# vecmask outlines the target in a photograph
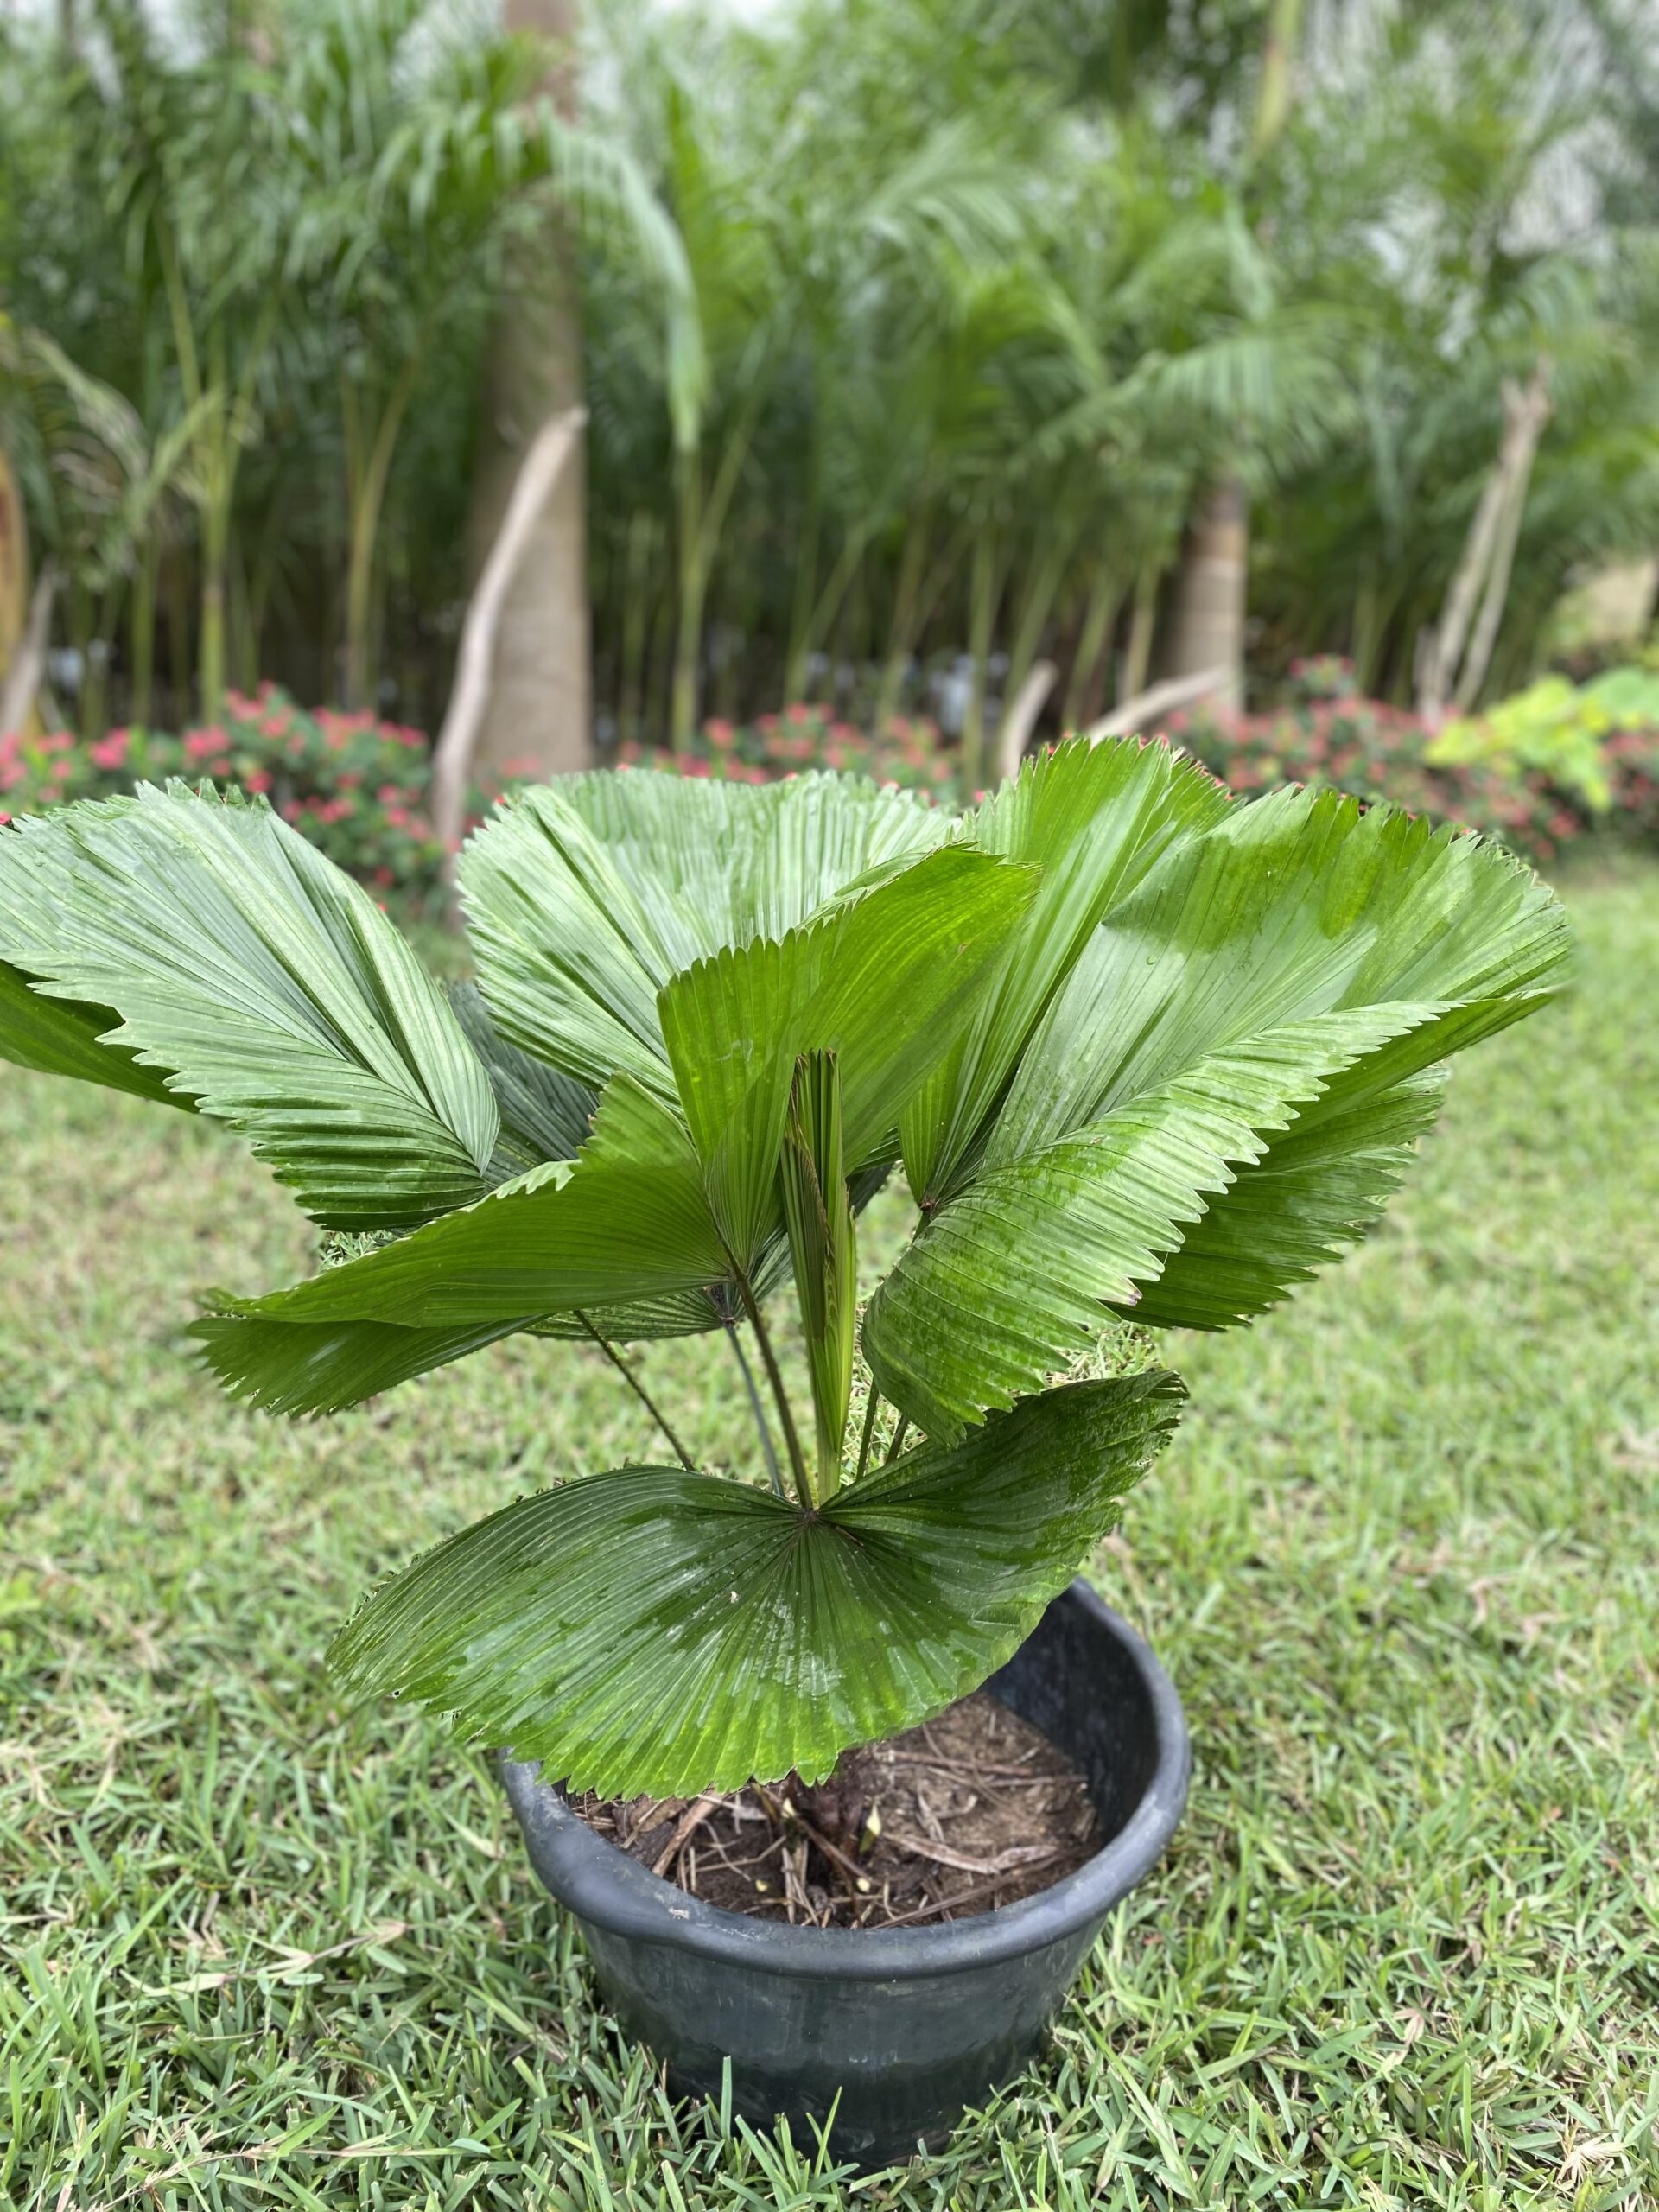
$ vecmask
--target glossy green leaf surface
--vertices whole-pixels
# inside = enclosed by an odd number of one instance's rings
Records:
[[[842,1443],[847,1421],[854,1367],[856,1306],[856,1254],[854,1213],[846,1180],[839,1070],[833,1052],[816,1052],[800,1056],[790,1103],[779,1170],[779,1181],[815,1411],[817,1457],[815,1496],[831,1496],[840,1484]]]
[[[1318,1097],[1328,1079],[1408,1024],[1411,1010],[1384,1007],[1274,1030],[1231,1052],[1211,1054],[1181,1077],[1092,1123],[980,1175],[926,1222],[866,1309],[863,1348],[879,1388],[932,1436],[948,1436],[1033,1389],[1090,1345],[1105,1323],[1107,1304],[1137,1305],[1140,1284],[1153,1281],[1211,1200],[1232,1183],[1236,1166],[1262,1158],[1270,1133],[1291,1126],[1299,1105]]]
[[[1113,1306],[1149,1320],[1220,1327],[1261,1313],[1365,1230],[1397,1182],[1433,1105],[1419,1077],[1436,1061],[1533,1010],[1560,982],[1567,934],[1561,911],[1541,884],[1502,854],[1379,808],[1368,813],[1331,794],[1283,793],[1177,843],[1096,929],[1027,1052],[967,1185],[933,1212],[868,1312],[864,1348],[883,1390],[931,1433],[948,1433],[1065,1364]]]
[[[729,1267],[704,1196],[699,1162],[682,1123],[629,1077],[619,1076],[602,1094],[591,1136],[574,1163],[553,1163],[502,1186],[481,1202],[357,1260],[261,1300],[219,1301],[221,1311],[278,1321],[388,1320],[410,1328],[443,1328],[535,1317],[556,1310],[620,1304],[696,1288],[726,1276]]]
[[[590,1087],[524,1052],[501,1037],[475,984],[451,985],[448,996],[464,1034],[486,1071],[496,1100],[501,1123],[496,1160],[505,1180],[542,1161],[573,1159],[588,1135],[599,1095]]]
[[[619,1305],[596,1304],[554,1314],[424,1328],[369,1320],[290,1321],[212,1303],[187,1332],[200,1346],[203,1363],[233,1395],[264,1411],[282,1414],[327,1414],[344,1409],[521,1331],[551,1338],[588,1341],[595,1331],[614,1344],[702,1333],[724,1325],[728,1313],[709,1290],[699,1288]]]
[[[239,1132],[319,1223],[353,1230],[412,1225],[471,1201],[486,1188],[499,1120],[488,1079],[445,1000],[401,937],[364,892],[265,807],[144,786],[135,798],[75,804],[0,836],[0,957],[39,979],[39,994],[117,1010],[111,1040]]]
[[[1129,739],[1093,746],[1077,738],[1023,764],[1017,779],[1002,785],[967,817],[963,834],[979,849],[1040,870],[1030,910],[1009,933],[970,1026],[903,1116],[906,1168],[918,1200],[944,1195],[964,1154],[988,1118],[1038,1023],[1103,916],[1129,893],[1173,845],[1217,823],[1231,801],[1207,773],[1172,754],[1166,745]]]
[[[1180,1243],[1122,1311],[1148,1325],[1222,1329],[1265,1311],[1332,1260],[1376,1222],[1410,1166],[1418,1140],[1433,1125],[1445,1084],[1441,1072],[1431,1069],[1338,1110],[1325,1111],[1331,1094],[1299,1115],[1282,1135],[1263,1131],[1267,1145],[1258,1159],[1238,1166],[1232,1181],[1185,1230]]]
[[[688,1794],[798,1772],[821,1779],[849,1743],[878,1738],[925,1719],[977,1685],[1012,1653],[1118,1512],[1118,1502],[1174,1427],[1181,1394],[1174,1377],[1162,1372],[1065,1387],[1027,1402],[951,1451],[925,1447],[847,1491],[811,1516],[758,1489],[676,1470],[632,1468],[592,1477],[509,1506],[427,1554],[371,1599],[334,1641],[330,1660],[359,1693],[392,1693],[455,1714],[464,1734],[544,1762],[550,1774],[609,1796]]]
[[[42,995],[19,969],[0,960],[0,1058],[28,1069],[88,1081],[189,1110],[194,1102],[169,1090],[162,1072],[142,1065],[123,1048],[99,1042],[119,1026],[119,1017],[112,1008],[80,1004]]]
[[[230,1393],[264,1412],[289,1414],[336,1413],[513,1333],[524,1325],[519,1319],[426,1329],[368,1321],[283,1322],[215,1307],[199,1316],[187,1332],[200,1346],[203,1363]]]
[[[1027,909],[1038,883],[1035,873],[951,845],[919,859],[868,892],[780,938],[726,950],[671,980],[659,996],[661,1020],[679,1098],[708,1173],[710,1197],[728,1242],[743,1259],[778,1223],[777,1166],[798,1055],[810,1051],[834,1052],[840,1077],[844,1153],[850,1167],[862,1166],[894,1129],[902,1104],[950,1044],[1007,935]]]
[[[622,1069],[666,1100],[673,1094],[657,1009],[658,995],[671,977],[724,949],[783,937],[869,869],[941,842],[951,817],[861,779],[814,774],[760,787],[629,771],[563,778],[498,809],[464,850],[459,874],[484,993],[502,1033],[532,1054],[596,1085]]]
[[[1454,1007],[1478,1001],[1499,1003],[1559,985],[1569,934],[1563,910],[1543,885],[1503,851],[1382,806],[1365,810],[1335,792],[1285,791],[1234,811],[1201,837],[1179,843],[1094,934],[1025,1056],[987,1154],[1005,1161],[1165,1082],[1203,1056],[1268,1028],[1320,1014],[1394,1001]]]

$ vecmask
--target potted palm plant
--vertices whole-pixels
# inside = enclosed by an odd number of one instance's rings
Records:
[[[499,807],[461,862],[478,982],[442,991],[372,901],[263,805],[179,786],[72,807],[0,830],[0,1053],[226,1121],[333,1239],[321,1272],[263,1298],[211,1297],[194,1328],[207,1364],[245,1402],[286,1414],[338,1410],[519,1331],[620,1344],[694,1332],[751,1342],[760,1376],[753,1467],[623,1466],[512,1503],[392,1576],[339,1632],[331,1659],[349,1686],[416,1699],[495,1748],[537,1867],[582,1921],[603,1990],[687,2088],[731,2088],[753,2113],[837,2114],[846,2147],[868,2158],[915,2143],[1027,2054],[1111,1905],[1162,1851],[1185,1792],[1186,1740],[1174,1692],[1141,1643],[1073,1577],[1175,1422],[1180,1384],[1155,1365],[1058,1381],[1113,1326],[1224,1328],[1266,1311],[1374,1223],[1434,1116],[1446,1056],[1529,1013],[1560,984],[1567,927],[1551,894],[1500,849],[1333,794],[1288,790],[1246,805],[1161,745],[1067,743],[960,817],[857,779],[816,775],[759,790],[638,773],[575,777]],[[751,1785],[857,1886],[872,1822],[830,1834],[844,1757],[943,1713],[985,1684],[1076,1764],[1099,1826],[1084,1863],[1017,1902],[933,1925],[793,1926],[702,1901],[603,1835],[595,1807],[666,1802],[678,1827]],[[915,1202],[915,1234],[857,1316],[860,1208],[895,1169]],[[797,1309],[804,1382],[791,1391],[775,1325],[779,1300]]]

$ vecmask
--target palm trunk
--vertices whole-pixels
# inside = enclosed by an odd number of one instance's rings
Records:
[[[68,599],[67,643],[79,666],[79,681],[75,699],[76,730],[83,741],[99,734],[86,728],[86,717],[92,690],[91,648],[93,627],[91,594],[86,583],[72,577]]]
[[[373,679],[372,635],[374,621],[374,586],[379,524],[397,442],[413,388],[419,355],[412,353],[401,370],[381,417],[366,462],[350,470],[353,480],[350,507],[346,621],[346,703],[354,709],[369,703]],[[354,410],[347,410],[346,419],[349,449]]]
[[[192,676],[191,601],[190,580],[186,550],[181,547],[175,549],[166,559],[164,575],[167,603],[168,647],[168,674],[172,715],[178,722],[188,718]]]
[[[1536,448],[1551,410],[1547,365],[1541,360],[1524,390],[1506,381],[1503,391],[1504,427],[1498,453],[1471,524],[1440,622],[1419,640],[1418,711],[1431,721],[1440,714],[1449,696],[1465,706],[1478,691],[1499,620]],[[1465,666],[1465,642],[1484,582],[1488,592]]]
[[[1541,364],[1519,406],[1523,418],[1513,467],[1508,480],[1484,598],[1453,699],[1458,710],[1467,713],[1478,698],[1488,669],[1503,613],[1513,563],[1523,519],[1530,476],[1540,437],[1551,410],[1547,374]]]
[[[227,518],[217,505],[209,510],[203,534],[202,575],[198,652],[198,690],[200,711],[204,722],[212,723],[218,718],[223,697],[226,664],[226,603],[225,547]]]
[[[226,563],[231,518],[232,480],[226,451],[227,431],[222,389],[215,409],[202,512],[200,607],[198,635],[198,706],[203,723],[212,724],[219,717],[226,677]]]
[[[620,738],[637,741],[640,736],[645,683],[649,577],[652,518],[642,509],[632,515],[627,531],[622,620],[619,646],[617,728]]]
[[[800,543],[792,587],[790,630],[786,650],[784,685],[784,703],[787,706],[804,698],[810,649],[811,620],[817,588],[817,554],[822,521],[821,504],[815,486]]]
[[[806,664],[815,646],[831,640],[871,532],[866,525],[857,525],[848,533],[825,585],[811,611],[801,647],[799,672],[804,682]]]
[[[1039,645],[1064,579],[1077,530],[1053,529],[1041,556],[1031,570],[1014,626],[1009,666],[1005,683],[1005,704],[1019,698],[1037,657]]]
[[[1172,607],[1169,640],[1161,673],[1173,681],[1215,669],[1224,672],[1211,697],[1224,713],[1237,713],[1243,706],[1249,547],[1248,506],[1243,484],[1231,475],[1209,486],[1192,516]]]
[[[480,768],[523,763],[544,777],[586,767],[592,761],[591,638],[587,572],[585,474],[579,448],[553,486],[501,613],[493,651],[489,691],[474,757]],[[582,377],[579,301],[573,245],[560,226],[548,222],[519,251],[512,296],[502,310],[491,351],[480,464],[474,482],[468,536],[479,571],[497,538],[526,453],[544,425],[581,403]],[[576,0],[505,0],[505,28],[538,34],[555,43],[556,54],[546,88],[567,116],[574,111]]]
[[[696,730],[702,628],[709,577],[724,522],[758,422],[763,391],[757,385],[744,401],[725,445],[713,482],[704,495],[700,448],[695,447],[683,457],[681,472],[680,604],[671,710],[671,739],[677,753],[690,748]]]
[[[18,652],[27,626],[31,591],[27,525],[21,493],[7,454],[0,448],[0,688],[3,685],[15,654]]]
[[[119,574],[97,604],[89,653],[86,705],[83,719],[83,735],[89,740],[100,738],[107,733],[114,640],[126,600],[127,580]]]
[[[1250,150],[1253,160],[1265,153],[1278,137],[1289,116],[1291,103],[1291,66],[1305,9],[1305,0],[1270,0],[1254,119]]]

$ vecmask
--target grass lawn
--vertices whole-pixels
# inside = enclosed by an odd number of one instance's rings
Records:
[[[229,1407],[180,1355],[192,1287],[270,1287],[308,1266],[309,1232],[231,1140],[185,1116],[0,1069],[0,2205],[527,2207],[554,2212],[862,2204],[909,2208],[1468,2207],[1488,2212],[1659,2203],[1659,870],[1632,868],[1568,887],[1584,949],[1577,995],[1468,1058],[1411,1187],[1364,1253],[1254,1331],[1168,1344],[1194,1395],[1181,1436],[1093,1567],[1100,1586],[1151,1636],[1185,1697],[1198,1759],[1188,1816],[1170,1856],[1115,1920],[1039,2063],[938,2159],[849,2184],[822,2156],[669,2104],[650,2066],[593,2010],[582,1951],[533,1878],[485,1764],[418,1716],[340,1706],[320,1663],[327,1635],[367,1580],[493,1504],[578,1471],[658,1453],[641,1415],[595,1351],[508,1345],[333,1422],[284,1427]],[[713,1460],[746,1450],[735,1376],[718,1346],[655,1348],[644,1364]]]

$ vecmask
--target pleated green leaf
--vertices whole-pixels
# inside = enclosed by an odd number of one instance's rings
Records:
[[[475,1198],[487,1185],[499,1119],[489,1081],[439,989],[372,899],[264,805],[232,804],[175,786],[112,801],[79,803],[0,836],[0,957],[35,979],[39,995],[117,1011],[108,1040],[239,1132],[319,1223],[350,1230],[412,1225]]]
[[[1432,1127],[1443,1095],[1444,1075],[1433,1069],[1336,1111],[1325,1112],[1325,1099],[1297,1117],[1281,1136],[1266,1131],[1267,1145],[1258,1159],[1238,1168],[1232,1182],[1184,1232],[1182,1242],[1122,1312],[1144,1325],[1220,1330],[1266,1311],[1337,1257],[1378,1219],[1414,1159],[1417,1141]]]
[[[119,1026],[119,1017],[111,1007],[89,1006],[41,995],[29,977],[4,961],[0,961],[0,1058],[28,1069],[92,1082],[189,1111],[194,1102],[168,1090],[163,1074],[137,1061],[130,1052],[99,1041]]]
[[[704,1196],[699,1162],[681,1122],[627,1077],[618,1077],[602,1093],[591,1135],[574,1163],[551,1163],[499,1188],[482,1201],[365,1255],[263,1299],[214,1300],[218,1313],[276,1322],[388,1321],[412,1329],[442,1329],[511,1320],[518,1325],[551,1312],[626,1303],[698,1288],[728,1277],[730,1268]]]
[[[867,1313],[865,1351],[885,1392],[931,1433],[949,1433],[1066,1363],[1112,1306],[1149,1320],[1220,1327],[1260,1313],[1367,1230],[1395,1185],[1433,1110],[1426,1069],[1545,1003],[1562,976],[1567,930],[1559,906],[1529,873],[1492,848],[1332,795],[1287,792],[1229,814],[1203,834],[1179,841],[1096,928],[1030,1044],[963,1188],[935,1211]]]
[[[483,991],[502,1034],[531,1053],[596,1086],[622,1070],[666,1101],[674,1095],[657,1011],[658,995],[671,977],[724,949],[783,937],[868,871],[940,842],[951,817],[862,779],[816,774],[758,787],[632,771],[563,778],[499,808],[464,851],[459,874]]]
[[[520,1331],[551,1338],[587,1342],[594,1332],[618,1344],[701,1334],[725,1325],[741,1316],[741,1301],[731,1281],[721,1280],[618,1303],[601,1300],[536,1316],[423,1327],[372,1320],[339,1319],[310,1322],[272,1318],[255,1310],[257,1301],[212,1300],[188,1332],[200,1344],[204,1363],[234,1395],[273,1414],[327,1414],[340,1411]],[[764,1301],[788,1275],[791,1257],[781,1231],[765,1247],[753,1271],[753,1294]],[[851,1186],[855,1211],[861,1209],[884,1180],[883,1172],[868,1172]]]
[[[918,1202],[934,1203],[950,1189],[952,1178],[995,1107],[1036,1027],[1103,916],[1128,894],[1173,844],[1216,824],[1232,802],[1208,773],[1173,754],[1166,745],[1129,739],[1093,746],[1079,738],[1025,762],[1016,779],[1005,784],[969,816],[963,833],[978,850],[1039,868],[1040,878],[1029,911],[1007,936],[969,1027],[906,1109],[903,1122],[905,1167]]]
[[[671,980],[658,998],[662,1027],[681,1103],[708,1172],[709,1193],[728,1243],[745,1260],[778,1224],[777,1168],[798,1055],[833,1051],[841,1082],[843,1141],[849,1167],[863,1166],[892,1135],[904,1103],[969,1015],[991,963],[1028,906],[1038,883],[1035,870],[1010,866],[960,846],[947,846],[906,866],[878,887],[782,938],[724,950]]]
[[[977,1686],[1015,1649],[1117,1514],[1119,1502],[1173,1430],[1182,1393],[1175,1377],[1160,1372],[1056,1389],[988,1425],[957,1450],[919,1449],[808,1515],[762,1490],[662,1467],[620,1469],[513,1504],[438,1547],[374,1595],[334,1640],[330,1661],[353,1690],[405,1696],[456,1717],[463,1734],[543,1762],[550,1774],[607,1796],[688,1794],[798,1772],[809,1782],[826,1776],[844,1747],[917,1724]]]
[[[450,985],[447,993],[461,1028],[487,1073],[497,1103],[501,1128],[493,1168],[499,1167],[504,1181],[542,1161],[573,1159],[589,1133],[599,1096],[592,1088],[525,1053],[499,1035],[475,983]]]
[[[1027,1052],[986,1153],[989,1161],[1008,1160],[1159,1085],[1204,1056],[1269,1028],[1323,1013],[1395,1001],[1456,1009],[1484,1003],[1501,1026],[1506,1004],[1560,986],[1569,937],[1564,912],[1547,887],[1503,850],[1381,806],[1366,810],[1337,793],[1287,791],[1231,812],[1202,836],[1180,842],[1096,931]],[[1446,1049],[1473,1042],[1478,1027],[1459,1021]]]
[[[816,1495],[832,1495],[842,1478],[842,1444],[849,1404],[855,1344],[856,1259],[854,1212],[846,1179],[839,1073],[835,1053],[814,1051],[798,1059],[779,1173],[815,1410],[817,1456]]]
[[[283,1322],[217,1308],[200,1315],[187,1332],[200,1347],[203,1362],[231,1394],[264,1412],[287,1414],[336,1413],[513,1333],[524,1325],[519,1319],[442,1328],[413,1328],[378,1322]]]
[[[288,1415],[336,1413],[519,1332],[564,1340],[588,1341],[595,1332],[616,1344],[702,1333],[723,1325],[730,1316],[715,1286],[617,1306],[598,1304],[558,1314],[429,1328],[363,1320],[289,1322],[211,1304],[186,1332],[200,1345],[203,1362],[232,1394],[264,1411]]]
[[[1332,1015],[1268,1033],[1230,1052],[1211,1054],[1183,1076],[1096,1122],[1007,1164],[988,1169],[928,1220],[868,1304],[863,1347],[879,1389],[931,1436],[950,1437],[1064,1368],[1100,1333],[1109,1304],[1135,1305],[1212,1197],[1233,1183],[1236,1165],[1261,1159],[1270,1132],[1291,1127],[1299,1106],[1319,1096],[1332,1077],[1425,1016],[1422,1010],[1388,1007]]]

